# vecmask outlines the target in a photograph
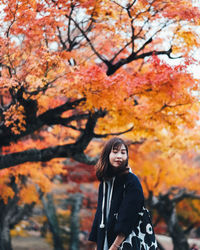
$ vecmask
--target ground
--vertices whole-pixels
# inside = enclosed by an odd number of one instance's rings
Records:
[[[156,237],[166,250],[173,250],[171,238],[168,237],[163,235],[156,235]],[[198,246],[199,250],[200,250],[200,239],[189,239],[189,242],[190,246],[195,243]]]
[[[47,243],[44,239],[40,237],[35,235],[36,236],[22,237],[14,237],[12,238],[13,250],[53,250],[53,247],[48,244]],[[172,247],[171,240],[169,237],[161,235],[156,235],[157,238],[162,244],[165,248],[166,250],[170,250],[174,249]],[[192,243],[196,243],[200,250],[200,240],[195,239],[191,239],[189,240],[190,246]]]
[[[53,247],[46,243],[46,241],[42,238],[37,236],[21,237],[17,236],[19,237],[13,237],[12,240],[13,250],[53,250]]]

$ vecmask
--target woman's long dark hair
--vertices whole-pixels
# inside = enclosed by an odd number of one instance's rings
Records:
[[[117,149],[123,145],[125,146],[127,154],[127,160],[123,166],[120,167],[122,168],[118,168],[119,172],[125,171],[127,169],[128,163],[128,147],[124,141],[120,138],[116,137],[114,137],[107,142],[102,151],[99,159],[96,165],[96,175],[98,179],[99,180],[101,181],[105,179],[105,180],[110,178],[116,174],[112,172],[112,167],[109,160],[109,156],[113,148],[117,148]]]

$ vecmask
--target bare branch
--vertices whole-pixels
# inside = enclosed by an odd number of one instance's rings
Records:
[[[128,9],[132,8],[132,7],[136,2],[137,0],[133,0],[133,2],[129,4],[128,4],[127,8],[130,8]]]
[[[61,31],[59,27],[57,27],[58,33],[58,37],[63,48],[63,50],[66,50],[67,49],[65,41],[63,41]]]
[[[141,59],[145,59],[143,58],[148,57],[154,55],[166,55],[171,58],[173,58],[170,55],[172,51],[171,47],[170,49],[166,51],[167,50],[159,51],[152,51],[148,52],[138,55],[135,53],[130,54],[127,58],[123,58],[118,61],[117,63],[113,64],[110,63],[110,65],[107,63],[108,68],[106,73],[107,73],[108,77],[109,76],[113,74],[122,66],[131,62],[135,60]]]
[[[111,60],[109,60],[110,63],[114,63],[113,62],[117,57],[120,53],[121,55],[121,52],[125,50],[132,42],[132,40],[130,41],[126,44],[123,46],[125,47],[123,47],[113,56]]]
[[[118,6],[123,9],[124,9],[126,8],[117,2],[113,0],[110,0],[110,1]]]
[[[70,33],[71,29],[71,20],[72,14],[74,10],[74,6],[75,5],[71,4],[71,10],[69,16],[70,18],[68,20],[68,28],[67,33],[68,41],[70,45],[72,44],[71,35],[71,31]]]
[[[106,60],[108,59],[105,58],[101,55],[99,53],[95,48],[92,43],[91,41],[85,32],[73,18],[67,15],[66,16],[66,17],[71,19],[74,23],[75,25],[82,34],[83,36],[86,40],[90,46],[92,50],[99,59],[107,65],[107,64],[111,64]]]
[[[177,194],[176,194],[172,200],[172,202],[178,203],[179,202],[186,198],[196,199],[200,199],[200,195],[196,194],[196,192],[194,191],[188,191],[187,189],[183,188],[184,189],[180,189]]]
[[[153,36],[154,38],[156,34],[157,34],[162,30],[169,25],[170,25],[174,22],[170,22],[170,21],[165,23],[159,28],[161,29],[156,30],[152,36],[151,34],[151,37],[147,40],[146,41],[135,53],[137,54],[144,49],[147,45],[153,41]]]
[[[13,16],[13,19],[10,24],[6,32],[6,36],[8,39],[10,31],[10,30],[12,26],[16,20],[16,13],[18,9],[18,4],[17,2],[16,7],[14,14],[11,9],[10,10],[10,6],[9,9]]]
[[[132,131],[133,127],[130,128],[124,131],[120,132],[113,133],[101,134],[95,134],[94,132],[94,137],[99,138],[104,138],[111,135],[111,136],[115,136],[119,135]]]

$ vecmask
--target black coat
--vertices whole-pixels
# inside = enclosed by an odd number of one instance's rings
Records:
[[[129,173],[124,174],[116,177],[114,185],[109,215],[104,228],[100,228],[102,213],[103,188],[102,181],[99,186],[98,200],[98,204],[91,232],[89,236],[89,240],[97,243],[97,250],[102,250],[103,248],[105,233],[107,230],[107,234],[108,246],[110,247],[114,241],[117,235],[121,233],[126,237],[130,234],[134,227],[137,223],[138,219],[138,213],[142,208],[144,204],[144,200],[143,191],[139,180],[135,174],[129,172]]]

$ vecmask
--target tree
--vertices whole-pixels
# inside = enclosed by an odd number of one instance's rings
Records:
[[[64,167],[67,171],[62,174],[62,180],[60,183],[60,189],[58,184],[56,184],[56,188],[53,192],[53,195],[48,192],[46,199],[42,195],[42,202],[44,206],[44,212],[46,215],[49,227],[52,234],[52,239],[55,249],[62,249],[69,246],[70,249],[79,249],[81,244],[85,244],[84,239],[80,240],[80,234],[85,235],[90,230],[91,224],[91,215],[89,216],[92,207],[93,209],[93,214],[96,207],[97,200],[94,201],[94,193],[95,189],[87,188],[88,183],[92,187],[92,183],[97,182],[96,176],[95,175],[94,166],[67,161],[69,162]],[[66,230],[66,227],[69,227],[69,230]],[[56,190],[60,190],[59,191],[58,195]]]
[[[52,180],[55,175],[61,174],[65,172],[62,168],[62,164],[58,160],[54,160],[44,164],[37,163],[33,164],[30,172],[29,164],[20,165],[16,168],[12,169],[13,168],[1,170],[0,193],[1,200],[0,203],[0,209],[1,213],[0,218],[0,249],[12,249],[10,234],[10,229],[13,229],[15,225],[19,223],[25,216],[30,216],[35,205],[39,204],[42,197],[44,193],[50,192],[53,186]],[[42,194],[38,193],[37,189],[41,189]],[[55,167],[52,169],[52,165]]]
[[[170,137],[170,134],[160,136],[160,138],[156,140],[147,141],[136,149],[132,148],[132,154],[134,154],[132,165],[134,170],[140,177],[143,182],[143,185],[147,200],[147,203],[151,210],[155,209],[158,215],[157,222],[162,218],[166,222],[168,232],[173,241],[174,249],[189,249],[189,245],[187,241],[187,228],[181,225],[179,216],[181,215],[181,211],[178,209],[178,205],[185,200],[189,199],[192,200],[199,200],[200,198],[198,181],[200,172],[198,167],[190,161],[186,161],[187,149],[194,141],[193,137],[197,134],[193,130],[192,134],[185,135],[187,138],[187,143],[184,139],[184,135],[178,135],[175,137]],[[191,209],[195,215],[195,208],[192,204],[188,205],[188,209],[184,210],[186,218],[191,216]],[[196,216],[195,223],[199,222],[200,218]],[[189,226],[191,226],[190,222]]]
[[[61,231],[58,224],[58,220],[56,214],[55,208],[52,195],[48,194],[47,193],[47,198],[42,197],[42,201],[44,209],[45,214],[47,218],[49,227],[51,232],[52,232],[53,240],[54,249],[62,250],[64,249],[63,246],[61,235]]]
[[[107,93],[101,101],[102,96],[99,92],[105,87],[107,91],[112,91],[112,85],[121,85],[120,89],[123,96],[119,101],[126,99],[126,105],[133,105],[127,99],[134,96],[136,88],[136,82],[130,82],[135,76],[141,65],[147,57],[155,55],[166,55],[171,58],[173,53],[186,58],[198,44],[198,38],[193,28],[199,22],[198,7],[193,7],[191,1],[178,1],[179,13],[171,1],[125,1],[124,5],[120,5],[117,1],[111,0],[86,2],[82,1],[71,1],[67,2],[50,0],[32,1],[4,1],[2,20],[1,53],[1,147],[17,141],[46,127],[58,125],[79,131],[79,138],[68,145],[56,146],[40,150],[33,150],[12,155],[1,156],[1,168],[12,166],[28,161],[47,161],[54,157],[72,157],[81,161],[89,162],[83,152],[94,136],[94,130],[97,120],[104,117],[111,108],[103,102],[108,98],[112,98]],[[97,66],[96,57],[107,67],[107,75],[113,75],[118,69],[119,73],[111,78],[106,77],[104,69]],[[76,126],[77,121],[88,120],[86,128]],[[128,74],[125,70],[119,71],[123,65],[129,64],[132,72]],[[123,82],[129,79],[130,89],[128,94]],[[112,96],[115,96],[119,86],[113,86]],[[167,36],[161,36],[164,31],[168,31]],[[90,80],[97,74],[96,81]],[[117,111],[118,105],[115,101],[116,108],[112,111]],[[140,92],[141,85],[136,89]],[[90,58],[90,53],[96,55]],[[129,78],[122,80],[125,75]],[[113,116],[111,111],[108,116]]]
[[[191,1],[177,1],[176,6],[170,1],[152,0],[126,1],[122,3],[112,0],[100,1],[96,0],[86,1],[41,0],[15,1],[2,0],[2,5],[0,45],[0,69],[1,73],[0,84],[0,164],[2,179],[0,193],[3,197],[3,206],[16,195],[27,203],[26,198],[18,194],[26,191],[15,190],[8,185],[11,181],[10,176],[14,178],[14,183],[19,184],[19,176],[31,176],[35,165],[45,177],[45,163],[55,158],[69,158],[88,164],[94,164],[98,158],[86,155],[87,147],[94,138],[100,139],[110,135],[120,134],[132,130],[133,141],[139,143],[157,134],[157,130],[164,127],[168,130],[175,132],[186,127],[191,127],[195,125],[195,116],[199,110],[192,92],[196,89],[197,83],[187,71],[187,65],[193,61],[192,53],[199,44],[198,36],[194,28],[199,24],[199,9],[193,6]],[[171,58],[181,57],[185,59],[184,64],[176,67],[169,66],[158,58],[159,54]],[[37,201],[34,190],[34,184],[29,189]],[[57,168],[54,163],[52,168],[59,172]],[[50,183],[46,180],[40,186],[44,183]]]

